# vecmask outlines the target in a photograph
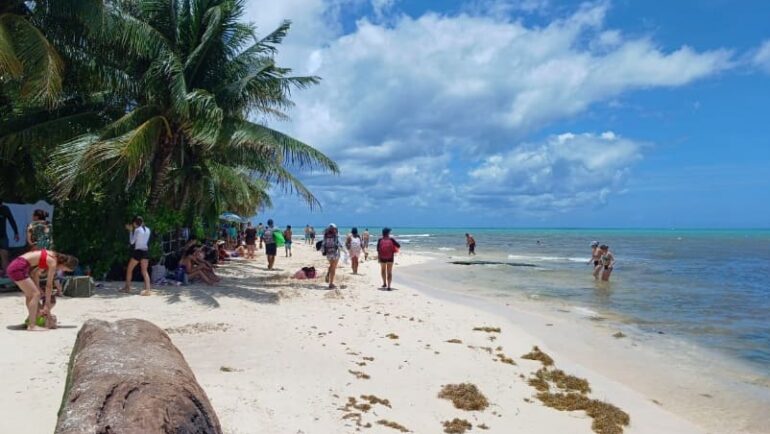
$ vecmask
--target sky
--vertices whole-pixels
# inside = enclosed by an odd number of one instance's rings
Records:
[[[279,225],[328,224],[409,227],[551,227],[770,228],[770,126],[767,107],[770,97],[770,3],[764,0],[599,1],[515,0],[249,0],[246,15],[264,36],[286,18],[294,23],[277,56],[278,65],[292,68],[295,75],[318,75],[322,80],[319,86],[293,92],[289,121],[264,119],[267,124],[323,151],[340,165],[340,175],[296,171],[318,198],[322,208],[312,210],[291,192],[273,191],[273,207],[260,212],[257,221],[273,217]]]

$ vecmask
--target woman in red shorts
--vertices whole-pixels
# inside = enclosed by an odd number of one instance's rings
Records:
[[[27,330],[34,331],[46,329],[36,326],[36,322],[41,293],[37,279],[40,272],[47,272],[47,278],[45,292],[45,306],[41,314],[46,315],[51,305],[52,290],[56,275],[56,270],[72,272],[78,263],[78,259],[72,256],[42,249],[38,251],[31,251],[14,259],[8,267],[7,274],[22,291],[25,295],[28,312]],[[31,275],[36,278],[34,281]]]

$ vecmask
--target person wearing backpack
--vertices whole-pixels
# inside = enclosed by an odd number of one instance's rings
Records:
[[[394,263],[395,254],[400,247],[400,244],[394,239],[390,237],[391,229],[386,227],[382,231],[382,238],[378,239],[377,246],[378,260],[381,267],[381,275],[383,282],[382,289],[392,290],[392,271]]]
[[[324,232],[324,236],[321,242],[321,252],[327,259],[329,263],[329,267],[327,273],[326,280],[329,284],[329,289],[335,289],[334,280],[336,274],[336,270],[340,257],[340,249],[341,247],[338,236],[338,230],[336,225],[332,222]]]
[[[273,270],[276,254],[277,256],[277,244],[274,235],[275,228],[274,227],[274,223],[272,219],[267,220],[267,226],[262,234],[261,239],[265,246],[265,251],[267,256],[268,264],[268,270]]]
[[[362,240],[358,232],[358,229],[354,227],[351,231],[346,240],[345,245],[350,255],[353,273],[354,275],[358,274],[359,263],[359,259],[362,253],[363,249],[362,244]]]

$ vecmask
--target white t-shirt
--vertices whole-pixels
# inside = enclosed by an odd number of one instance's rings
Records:
[[[145,226],[141,226],[136,228],[131,234],[130,241],[134,246],[134,249],[138,250],[149,251],[148,244],[151,232],[151,230]]]

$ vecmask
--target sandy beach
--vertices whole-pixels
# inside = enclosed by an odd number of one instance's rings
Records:
[[[408,287],[398,271],[430,259],[414,254],[399,254],[393,292],[379,291],[379,265],[373,261],[364,262],[358,275],[352,275],[349,266],[343,266],[338,275],[339,290],[325,290],[322,279],[299,281],[288,278],[300,267],[311,265],[323,270],[326,260],[312,248],[295,242],[293,258],[277,257],[277,271],[267,271],[263,252],[256,261],[235,260],[219,269],[224,281],[219,286],[158,287],[152,297],[117,294],[115,282],[99,289],[93,298],[59,300],[56,310],[62,328],[38,334],[8,329],[24,317],[21,293],[0,293],[0,314],[6,327],[0,328],[0,371],[0,432],[52,433],[63,390],[69,355],[80,325],[90,318],[114,321],[125,318],[144,318],[167,330],[211,400],[226,433],[284,433],[399,432],[399,427],[415,433],[444,433],[442,423],[457,418],[469,422],[473,432],[591,433],[593,420],[583,411],[560,411],[546,406],[536,398],[537,390],[527,383],[542,366],[540,361],[521,358],[536,346],[553,358],[556,368],[587,380],[591,390],[586,397],[615,405],[631,417],[623,433],[680,433],[719,432],[718,428],[703,426],[670,411],[663,396],[650,396],[618,379],[635,377],[632,363],[626,372],[609,371],[581,346],[551,347],[538,337],[544,330],[576,339],[576,330],[568,320],[546,323],[537,314],[511,320],[504,312],[486,309],[420,288],[425,282]],[[489,406],[477,411],[455,408],[450,400],[438,398],[444,385],[473,383],[486,398]],[[551,383],[550,391],[563,391]]]

